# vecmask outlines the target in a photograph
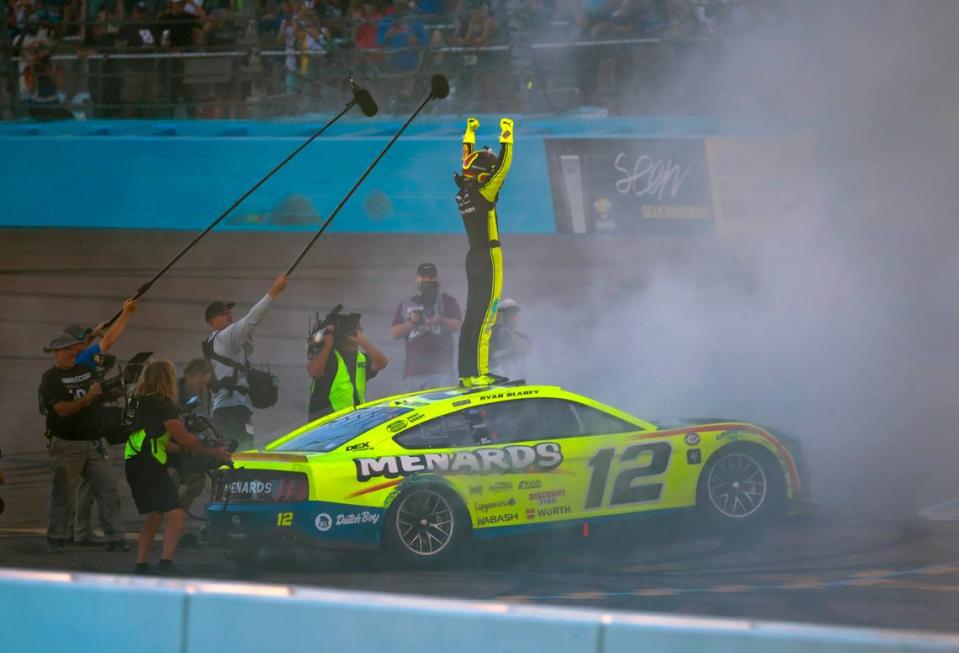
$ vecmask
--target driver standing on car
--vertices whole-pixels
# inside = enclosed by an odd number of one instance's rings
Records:
[[[462,146],[462,174],[454,174],[454,179],[459,191],[455,197],[468,236],[469,246],[466,262],[468,286],[467,308],[460,333],[458,366],[461,385],[465,387],[485,385],[505,380],[489,373],[490,341],[502,290],[503,263],[496,207],[500,191],[511,166],[514,140],[513,121],[507,117],[500,120],[500,151],[498,157],[487,148],[475,151],[476,131],[480,123],[472,117],[467,120]]]

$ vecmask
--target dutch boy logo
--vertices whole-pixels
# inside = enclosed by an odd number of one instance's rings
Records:
[[[323,532],[329,531],[333,525],[333,521],[330,515],[326,513],[321,513],[317,515],[315,522],[315,526],[318,531]]]

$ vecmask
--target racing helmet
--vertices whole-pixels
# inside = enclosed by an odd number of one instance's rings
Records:
[[[498,157],[487,147],[473,152],[464,157],[462,167],[462,175],[465,179],[482,184],[488,181],[495,171],[498,160]]]

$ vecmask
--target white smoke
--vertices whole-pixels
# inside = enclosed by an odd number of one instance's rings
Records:
[[[646,415],[738,417],[783,428],[804,437],[818,500],[828,503],[848,501],[864,509],[910,508],[955,496],[959,489],[953,470],[959,448],[954,416],[959,395],[957,238],[955,157],[959,136],[954,114],[959,94],[953,65],[959,46],[953,34],[959,12],[952,2],[809,2],[795,3],[782,27],[757,28],[727,42],[709,86],[716,114],[731,121],[781,125],[780,135],[809,134],[817,145],[813,175],[821,196],[793,214],[771,215],[762,230],[743,236],[670,243],[676,250],[630,257],[630,246],[657,250],[634,239],[587,243],[598,263],[583,285],[575,308],[537,300],[525,316],[529,330],[542,334],[532,380],[552,379]],[[798,177],[789,191],[806,190],[812,180]],[[629,268],[612,277],[615,265]]]

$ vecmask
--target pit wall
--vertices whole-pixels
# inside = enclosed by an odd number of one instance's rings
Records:
[[[726,125],[707,118],[544,118],[517,116],[515,160],[498,206],[505,233],[606,232],[681,233],[730,230],[731,226],[792,207],[798,198],[782,196],[786,187],[796,187],[797,172],[814,168],[811,146],[802,139],[767,136],[780,130]],[[0,216],[0,227],[138,228],[200,230],[321,126],[326,116],[290,122],[182,121],[90,121],[47,123],[21,122],[0,124],[0,179],[4,180],[5,209]],[[453,172],[459,168],[462,118],[424,115],[417,119],[377,167],[331,227],[334,232],[456,234],[462,229],[454,200]],[[314,230],[403,123],[400,117],[366,119],[351,117],[336,124],[234,211],[218,230]],[[498,116],[482,116],[477,143],[498,151]]]
[[[519,651],[526,653],[632,653],[636,651],[682,653],[748,653],[757,652],[796,653],[814,650],[819,653],[942,652],[959,650],[959,638],[942,635],[632,613],[608,613],[576,609],[310,589],[291,586],[149,579],[120,576],[21,571],[0,568],[0,626],[6,651],[182,652],[229,651],[233,653],[261,653],[268,650],[375,653],[394,648],[405,653]]]

